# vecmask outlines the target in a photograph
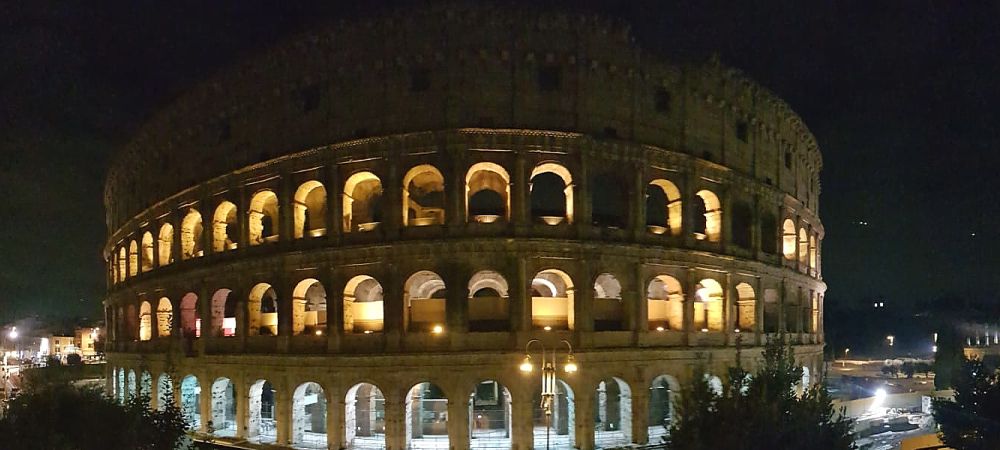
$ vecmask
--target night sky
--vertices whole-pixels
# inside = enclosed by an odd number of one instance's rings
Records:
[[[995,302],[1000,275],[998,192],[1000,100],[1000,5],[976,6],[969,2],[732,2],[676,1],[604,1],[517,2],[523,5],[566,6],[621,17],[632,23],[640,45],[671,60],[698,60],[717,53],[725,64],[737,67],[787,101],[817,136],[824,158],[820,214],[826,229],[823,258],[828,308],[868,302],[877,297],[892,305],[908,305],[949,294],[979,302]],[[287,36],[330,20],[375,14],[378,8],[333,2],[181,1],[76,2],[0,2],[0,194],[0,322],[27,314],[98,315],[106,277],[101,252],[106,235],[102,195],[107,162],[146,117],[200,79]]]

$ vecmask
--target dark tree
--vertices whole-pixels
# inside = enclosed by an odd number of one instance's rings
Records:
[[[942,439],[946,445],[959,450],[992,450],[1000,448],[1000,374],[994,370],[988,370],[980,360],[965,360],[953,381],[955,392],[954,400],[934,400],[933,409],[933,416],[940,428]]]
[[[73,366],[82,365],[82,356],[76,353],[73,353],[66,356],[66,365]]]
[[[935,388],[939,390],[951,389],[953,379],[961,369],[964,358],[964,350],[961,335],[953,324],[947,324],[942,325],[938,334],[938,350],[935,355],[934,365],[933,369],[935,373]]]

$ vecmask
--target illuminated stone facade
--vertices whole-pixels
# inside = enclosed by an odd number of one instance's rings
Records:
[[[539,376],[518,371],[527,341],[537,338],[551,348],[569,340],[580,371],[560,374],[550,437],[552,447],[589,449],[660,441],[671,415],[670,398],[701,369],[722,377],[742,344],[745,364],[752,365],[764,340],[785,331],[801,363],[815,375],[822,364],[822,227],[818,215],[820,154],[813,137],[785,103],[738,72],[713,63],[675,66],[635,47],[625,24],[600,18],[469,8],[434,8],[332,27],[297,37],[200,85],[154,116],[113,162],[106,185],[110,391],[122,399],[141,390],[180,404],[200,433],[297,447],[340,448],[544,448],[546,435],[538,400]]]

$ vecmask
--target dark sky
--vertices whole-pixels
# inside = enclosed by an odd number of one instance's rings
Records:
[[[820,213],[827,231],[823,259],[829,306],[863,302],[878,295],[890,303],[906,304],[948,294],[992,302],[1000,280],[998,191],[1000,100],[1000,6],[976,2],[852,2],[572,1],[524,2],[520,5],[568,6],[621,17],[631,21],[641,46],[672,59],[700,59],[716,52],[724,63],[739,68],[786,100],[805,120],[818,139],[825,160]],[[201,78],[292,33],[331,20],[373,14],[375,7],[332,1],[239,1],[17,2],[0,0],[0,208],[0,321],[25,313],[97,314],[104,289],[104,268],[100,253],[105,237],[102,197],[103,179],[109,157],[150,113]]]

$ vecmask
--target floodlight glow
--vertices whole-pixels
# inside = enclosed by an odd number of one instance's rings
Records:
[[[9,332],[8,337],[11,339],[17,339],[18,335],[18,333],[16,327],[12,327],[11,331]]]
[[[532,365],[530,356],[526,355],[525,358],[521,364],[520,363],[519,369],[523,372],[528,373],[532,372],[533,368],[533,365]]]
[[[439,334],[443,333],[444,330],[442,326],[440,325],[434,325],[432,329],[432,333],[435,334]]]

